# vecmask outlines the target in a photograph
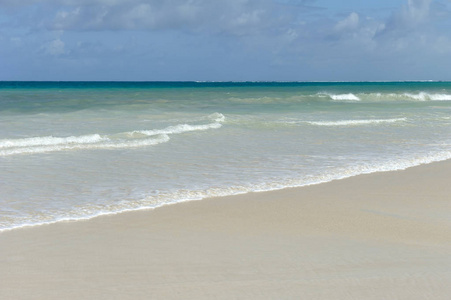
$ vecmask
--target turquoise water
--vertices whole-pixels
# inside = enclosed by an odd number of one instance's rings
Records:
[[[161,206],[169,203],[257,191],[264,191],[319,183],[366,173],[403,169],[413,166],[451,158],[451,82],[324,83],[118,82],[0,82],[0,230],[60,221],[84,219],[100,215]]]

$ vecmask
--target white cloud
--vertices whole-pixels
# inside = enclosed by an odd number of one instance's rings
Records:
[[[87,6],[86,1],[61,0],[59,8],[52,19],[43,22],[48,29],[69,30],[157,30],[161,29],[202,30],[213,32],[228,32],[234,34],[242,34],[250,30],[255,30],[261,27],[265,28],[273,19],[264,16],[269,15],[270,9],[273,5],[269,0],[260,1],[254,0],[220,0],[216,1],[202,0],[174,0],[168,1],[152,0],[148,1],[138,0],[92,0]]]
[[[408,4],[403,9],[401,13],[402,18],[407,22],[411,22],[418,23],[422,22],[428,18],[429,14],[430,7],[432,0],[408,0]]]
[[[356,12],[352,12],[348,17],[340,21],[336,24],[334,29],[337,31],[349,31],[357,29],[359,25],[359,16]]]
[[[380,32],[381,35],[385,34],[396,33],[402,33],[407,30],[411,30],[417,27],[425,24],[429,19],[432,0],[408,0],[406,5],[402,6],[400,10],[394,12],[388,20],[385,25],[383,31]]]
[[[65,43],[59,38],[56,39],[44,45],[43,48],[46,54],[48,54],[54,56],[58,56],[64,54],[65,54]]]
[[[0,33],[4,41],[3,53],[23,53],[22,57],[27,56],[29,49],[39,49],[37,60],[49,60],[54,56],[64,56],[64,61],[71,61],[75,66],[80,61],[106,61],[105,57],[140,67],[137,57],[144,58],[156,64],[164,61],[169,66],[177,58],[179,64],[196,65],[188,62],[197,60],[209,66],[218,61],[228,61],[226,65],[235,63],[238,69],[243,62],[260,62],[252,67],[267,66],[269,62],[276,62],[277,68],[285,67],[288,75],[290,70],[308,70],[315,72],[322,68],[338,71],[354,66],[358,72],[361,64],[378,68],[384,72],[408,57],[416,59],[419,63],[427,58],[433,61],[435,56],[446,57],[451,48],[451,35],[448,28],[451,24],[451,0],[403,0],[405,4],[392,11],[363,9],[368,5],[353,6],[353,11],[347,8],[337,9],[338,5],[320,8],[310,6],[320,2],[312,0],[78,0],[0,0],[0,15],[5,21]],[[8,40],[12,35],[22,39],[21,43]],[[328,0],[320,3],[333,3]],[[57,34],[58,29],[65,33]]]

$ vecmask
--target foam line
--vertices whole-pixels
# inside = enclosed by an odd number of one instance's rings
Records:
[[[334,95],[336,94],[329,95],[333,100],[338,101],[360,101],[361,99],[357,96],[351,93],[347,93],[349,94],[340,94]]]
[[[52,220],[30,222],[19,224],[13,224],[6,227],[0,227],[0,232],[19,228],[49,224],[65,221],[72,221],[85,220],[104,215],[112,215],[124,212],[146,209],[152,209],[166,205],[195,200],[201,200],[206,198],[244,194],[252,192],[261,192],[279,190],[286,188],[308,186],[347,178],[360,175],[381,172],[404,170],[408,168],[425,164],[451,159],[451,151],[441,151],[443,152],[431,153],[417,157],[413,157],[392,161],[388,161],[365,165],[352,166],[342,169],[338,169],[334,172],[307,178],[296,178],[280,181],[269,182],[247,186],[236,186],[217,188],[213,188],[202,190],[180,190],[175,192],[163,193],[153,196],[153,195],[124,204],[116,204],[106,207],[85,207],[78,211],[71,212],[62,216],[54,216]]]
[[[168,142],[170,139],[170,135],[179,134],[195,131],[201,131],[220,128],[226,117],[219,113],[215,113],[207,117],[212,123],[196,125],[184,124],[180,124],[162,129],[146,130],[139,130],[117,134],[107,135],[94,134],[77,136],[63,137],[46,136],[42,137],[34,137],[18,139],[6,139],[0,140],[0,156],[6,156],[20,154],[30,154],[59,151],[74,150],[107,149],[129,148],[150,146]],[[124,136],[128,138],[114,138],[114,136]]]
[[[356,120],[350,120],[328,121],[307,121],[306,123],[313,125],[322,126],[354,126],[365,125],[391,123],[402,122],[408,120],[405,118],[397,118],[395,119],[378,119]]]

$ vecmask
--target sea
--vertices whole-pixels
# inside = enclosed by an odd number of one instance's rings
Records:
[[[144,209],[153,209],[164,205],[207,198],[312,185],[369,173],[398,170],[451,158],[451,82],[144,82],[4,82],[0,83],[0,231],[65,221],[84,220],[98,216]]]

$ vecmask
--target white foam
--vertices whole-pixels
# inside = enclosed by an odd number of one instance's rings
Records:
[[[19,139],[6,139],[0,140],[0,149],[5,148],[23,147],[42,146],[60,145],[75,144],[89,144],[96,143],[109,140],[107,137],[96,134],[92,134],[90,135],[77,136],[63,137],[55,137],[51,136],[39,137],[35,137]]]
[[[422,91],[424,92],[412,93],[364,93],[354,94],[352,93],[340,94],[320,93],[313,96],[320,98],[328,97],[335,101],[366,101],[401,100],[427,101],[451,101],[451,94],[443,93],[430,93]]]
[[[451,101],[451,95],[447,94],[431,94],[433,95],[429,95],[430,99],[434,101]]]
[[[129,135],[133,136],[136,133],[145,134],[143,135],[151,136],[163,134],[169,135],[174,134],[179,134],[192,131],[202,131],[210,129],[217,129],[223,126],[219,123],[211,123],[213,124],[200,125],[196,125],[182,124],[174,126],[171,126],[161,130],[142,130],[130,132]]]
[[[313,125],[320,126],[353,126],[366,125],[370,125],[374,124],[374,125],[387,123],[391,123],[402,122],[408,120],[405,118],[396,118],[394,119],[377,119],[355,120],[350,120],[328,121],[307,121],[306,123]]]
[[[351,93],[347,93],[349,94],[333,94],[329,95],[333,100],[338,101],[360,101],[361,99],[355,95]]]
[[[209,119],[220,123],[225,121],[225,116],[223,114],[219,113],[214,113],[208,116]]]
[[[201,131],[220,128],[226,117],[218,112],[207,117],[210,120],[214,121],[213,123],[196,125],[182,124],[167,127],[163,129],[149,130],[140,130],[109,135],[105,135],[95,134],[78,136],[62,137],[44,136],[46,137],[35,137],[19,139],[6,139],[0,140],[0,156],[6,156],[20,154],[30,154],[69,150],[109,149],[128,148],[150,146],[168,142],[170,139],[169,135],[195,131]],[[124,138],[112,138],[115,136],[124,136],[128,138]]]
[[[208,116],[208,120],[209,119],[215,122],[213,123],[199,125],[181,124],[173,126],[168,127],[164,129],[156,130],[139,130],[126,133],[130,136],[137,134],[143,134],[147,136],[151,136],[163,134],[169,135],[174,134],[179,134],[187,132],[198,131],[203,131],[211,129],[217,129],[222,127],[222,124],[225,120],[225,116],[219,113],[215,113]]]
[[[436,94],[430,94],[425,92],[421,92],[417,94],[408,93],[404,93],[403,95],[412,99],[420,101],[451,101],[451,95],[449,94],[440,94],[434,93]]]
[[[432,153],[420,156],[381,162],[375,162],[372,164],[363,164],[328,172],[324,174],[305,178],[296,178],[244,186],[238,186],[211,188],[203,190],[179,190],[175,192],[159,193],[131,202],[125,202],[100,206],[84,207],[76,211],[62,213],[58,216],[50,216],[46,215],[45,220],[37,220],[33,222],[27,222],[25,221],[20,224],[13,224],[6,227],[0,228],[0,232],[26,227],[57,223],[57,222],[86,220],[105,215],[112,215],[125,212],[147,209],[152,209],[171,204],[208,198],[242,194],[253,192],[263,192],[277,190],[294,187],[299,187],[313,185],[370,173],[404,170],[408,168],[425,164],[451,159],[451,151],[441,151],[443,152]]]
[[[134,148],[155,145],[167,142],[171,139],[166,135],[161,135],[156,138],[143,139],[111,143],[78,144],[48,145],[37,146],[31,147],[22,147],[14,148],[10,149],[0,150],[0,156],[7,156],[21,154],[31,154],[51,152],[69,150],[81,150],[104,149]]]

